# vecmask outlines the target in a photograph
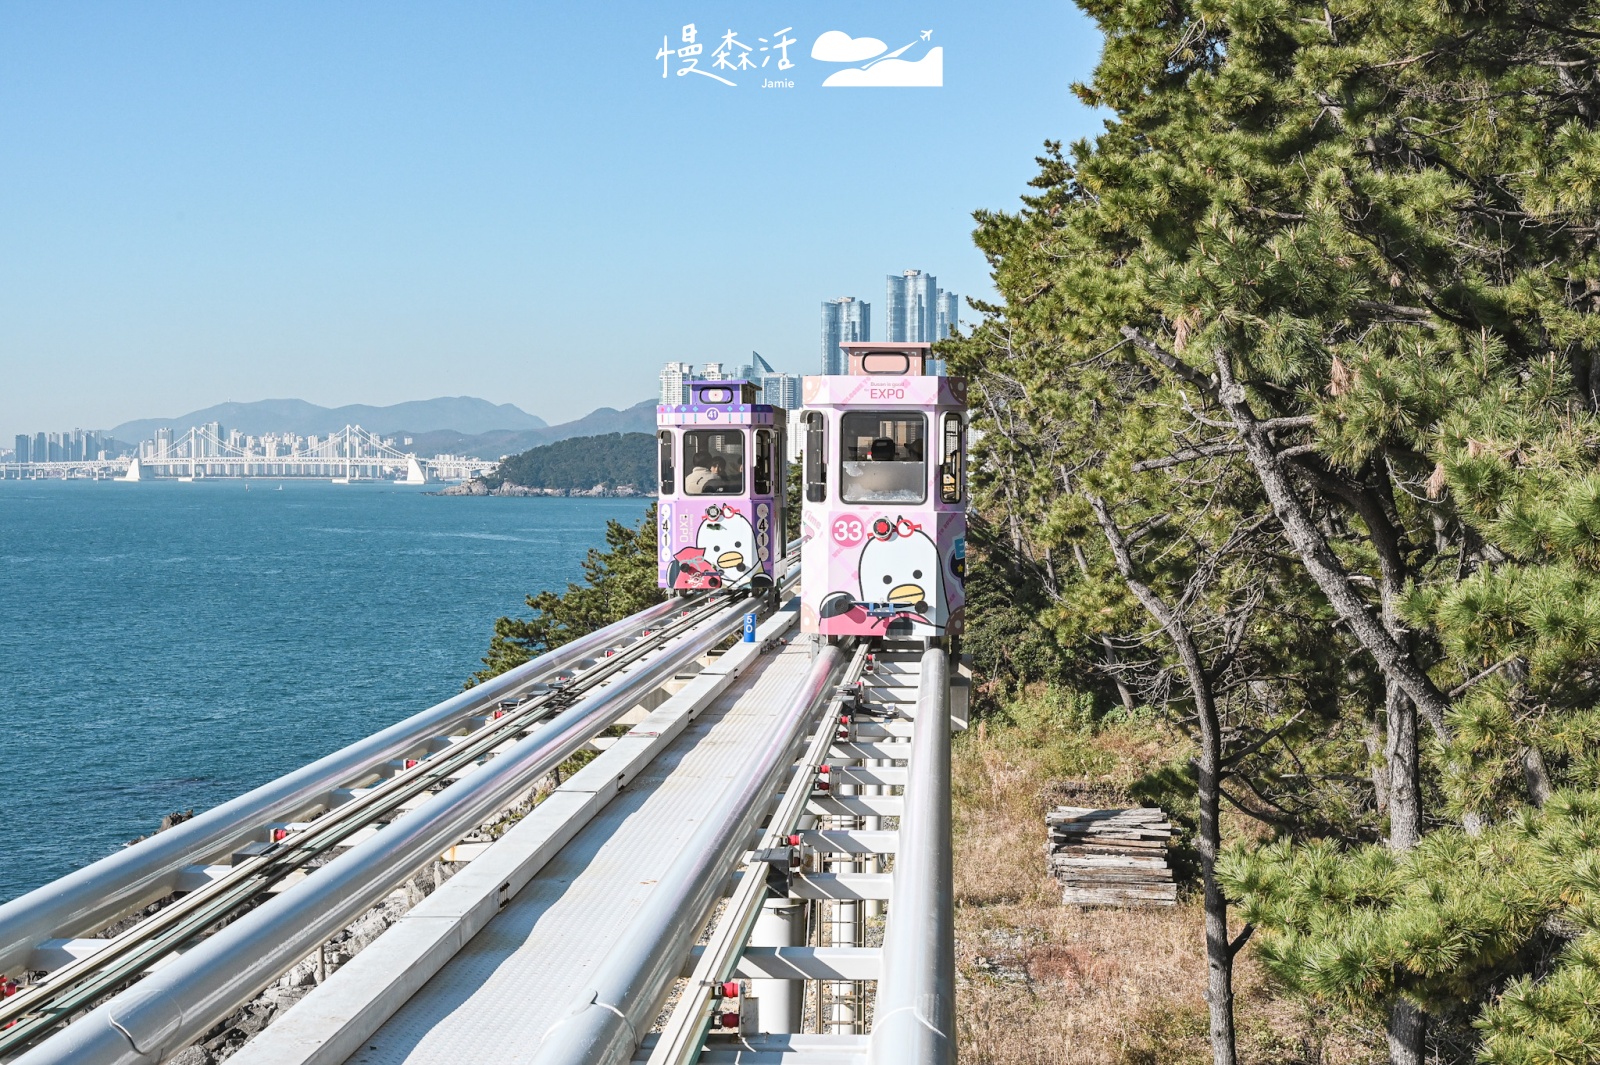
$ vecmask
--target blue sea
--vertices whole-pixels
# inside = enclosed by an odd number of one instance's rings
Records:
[[[212,806],[456,693],[478,665],[499,615],[528,615],[524,596],[578,579],[587,548],[603,545],[607,518],[638,523],[646,500],[447,498],[393,485],[340,485],[308,480],[216,480],[207,482],[0,482],[0,800],[0,900],[10,899],[155,830],[165,812]]]

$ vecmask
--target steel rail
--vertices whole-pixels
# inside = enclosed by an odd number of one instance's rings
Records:
[[[949,658],[944,648],[932,647],[923,652],[907,782],[874,1014],[874,1023],[868,1046],[867,1065],[954,1065],[956,1058],[954,1022],[954,955],[950,772]]]
[[[742,877],[649,1055],[649,1065],[687,1065],[698,1057],[713,1018],[714,990],[733,976],[741,953],[749,940],[769,891],[762,856],[757,852],[755,861],[746,863]],[[831,701],[832,705],[791,776],[782,799],[764,831],[757,850],[787,849],[789,835],[796,830],[812,795],[812,785],[837,738],[832,709],[851,697],[849,690],[862,676],[871,644],[859,643]]]
[[[180,824],[0,905],[0,974],[25,972],[36,945],[50,938],[68,938],[99,929],[126,912],[169,892],[183,868],[242,843],[269,823],[321,804],[334,790],[421,745],[579,661],[599,653],[682,608],[683,602],[669,600],[565,645]]]
[[[706,818],[630,922],[622,937],[605,957],[575,1008],[546,1033],[530,1065],[572,1065],[580,1062],[619,1065],[630,1060],[711,909],[734,862],[749,841],[785,770],[793,765],[796,744],[805,741],[828,702],[825,696],[846,664],[842,648],[829,645],[818,654],[807,677],[773,726],[772,739],[708,809]]]
[[[469,830],[510,803],[536,779],[553,769],[673,672],[712,649],[742,624],[743,604],[732,606],[668,648],[645,668],[617,678],[434,799],[232,923],[16,1060],[18,1065],[152,1065],[177,1052],[348,923]]]
[[[359,829],[388,817],[399,807],[560,712],[576,696],[599,685],[646,654],[724,608],[725,600],[710,600],[668,622],[652,634],[573,677],[571,684],[522,704],[455,745],[384,782],[366,794],[310,823],[268,852],[245,861],[210,884],[191,893],[107,943],[106,947],[51,974],[49,978],[0,1003],[0,1053],[28,1044],[71,1014],[135,978],[148,967],[243,907],[293,871],[333,849]]]

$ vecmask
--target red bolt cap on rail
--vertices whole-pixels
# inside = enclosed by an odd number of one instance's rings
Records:
[[[410,769],[416,767],[419,763],[417,759],[405,759],[405,768]]]
[[[740,992],[740,983],[736,980],[730,980],[721,983],[719,990],[721,997],[728,998],[733,998],[738,996]]]
[[[788,835],[787,840],[787,844],[792,847],[799,846],[801,843],[802,838],[800,834],[797,833]]]
[[[720,1022],[720,1027],[731,1029],[738,1029],[740,1018],[738,1012],[726,1012],[721,1015]]]
[[[18,986],[15,981],[0,975],[0,998],[8,998],[16,994],[18,990]]]
[[[281,828],[277,828],[272,831],[272,842],[279,842],[285,839],[288,834],[287,829]]]

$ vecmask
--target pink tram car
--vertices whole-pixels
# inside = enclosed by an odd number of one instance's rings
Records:
[[[966,382],[962,379],[927,375],[929,343],[844,343],[849,374],[804,378],[803,562],[802,630],[828,636],[872,636],[892,639],[958,637],[963,629],[966,519]]]
[[[689,381],[690,403],[658,406],[659,501],[658,586],[679,593],[718,589],[748,576],[753,588],[771,588],[781,575],[775,569],[784,555],[785,409],[756,401],[759,386],[747,381]]]

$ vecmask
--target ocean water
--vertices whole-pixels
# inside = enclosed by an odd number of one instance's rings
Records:
[[[607,518],[638,522],[646,500],[443,498],[397,486],[261,480],[202,482],[0,482],[0,901],[14,897],[153,831],[169,810],[205,809],[450,696],[479,665],[497,616],[526,613],[524,595],[579,579],[586,549],[602,544]]]

